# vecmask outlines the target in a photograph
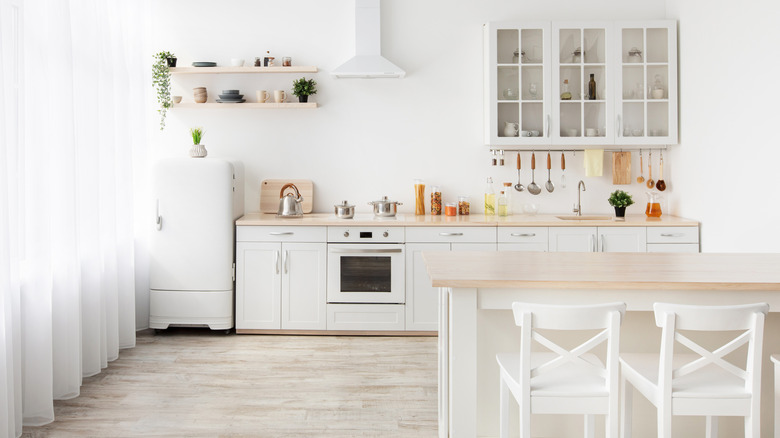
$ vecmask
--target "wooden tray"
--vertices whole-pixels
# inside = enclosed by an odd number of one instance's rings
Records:
[[[266,179],[261,182],[260,201],[260,211],[263,213],[277,213],[279,208],[280,191],[283,186],[289,183],[294,184],[298,189],[303,199],[302,207],[303,213],[311,213],[313,204],[313,184],[311,180],[295,179]],[[293,193],[293,189],[288,189],[285,193]]]

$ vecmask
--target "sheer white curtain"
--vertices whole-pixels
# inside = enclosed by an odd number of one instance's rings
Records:
[[[148,19],[148,1],[80,0],[0,0],[0,102],[0,277],[0,432],[0,436],[20,436],[23,425],[39,425],[54,421],[53,400],[78,397],[82,377],[97,374],[125,348],[135,345],[133,198],[134,163],[147,142],[146,99],[150,85],[147,72],[152,59],[144,49]]]

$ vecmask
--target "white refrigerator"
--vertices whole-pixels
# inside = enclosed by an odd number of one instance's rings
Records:
[[[243,167],[238,163],[209,158],[164,159],[154,166],[152,187],[155,216],[150,241],[150,328],[165,329],[171,326],[207,326],[213,330],[226,330],[234,327],[234,221],[243,214]]]

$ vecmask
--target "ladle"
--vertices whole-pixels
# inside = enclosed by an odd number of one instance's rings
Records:
[[[643,161],[642,152],[640,148],[640,176],[637,177],[637,183],[642,184],[645,180],[643,176]]]
[[[657,190],[662,191],[666,190],[666,184],[664,180],[663,171],[663,152],[661,152],[660,161],[660,179],[657,181],[656,186]]]
[[[535,181],[535,153],[532,152],[532,159],[531,163],[532,173],[532,182],[527,188],[529,192],[533,195],[537,195],[541,193],[541,187],[536,184]]]
[[[648,179],[646,183],[646,186],[650,189],[654,188],[655,184],[655,182],[652,178],[652,149],[649,153],[648,164],[648,169],[649,175]]]
[[[545,185],[546,190],[551,193],[554,191],[554,185],[551,180],[551,156],[549,151],[548,150],[547,161],[548,179]]]
[[[517,156],[517,168],[518,180],[517,184],[514,185],[514,189],[520,192],[524,191],[525,189],[524,185],[522,185],[520,181],[521,159],[520,153],[518,151]]]

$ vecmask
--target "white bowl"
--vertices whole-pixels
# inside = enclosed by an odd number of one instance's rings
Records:
[[[231,61],[231,65],[237,67],[243,66],[245,60],[237,58],[232,58]]]

